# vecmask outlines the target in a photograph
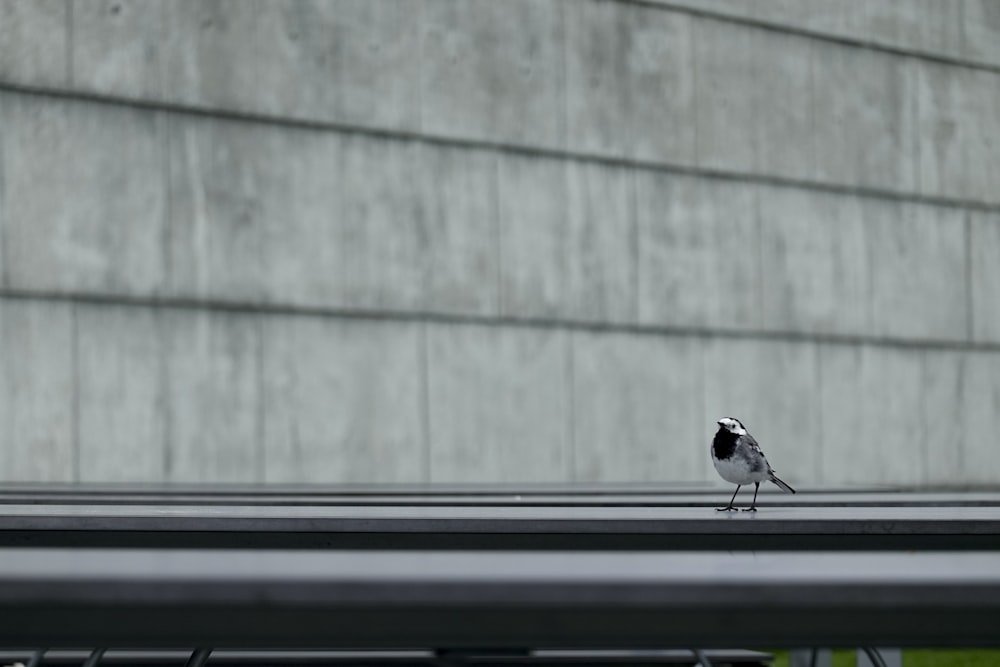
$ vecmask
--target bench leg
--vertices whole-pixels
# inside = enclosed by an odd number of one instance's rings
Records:
[[[832,653],[830,649],[826,648],[815,648],[811,649],[794,649],[789,652],[789,661],[790,667],[831,667],[832,663]]]
[[[186,664],[186,667],[204,667],[208,660],[213,650],[209,648],[197,648],[192,653]]]
[[[857,651],[857,667],[902,667],[902,654],[901,649],[895,648],[887,648],[869,649],[859,648]],[[867,652],[871,650],[877,651],[877,655],[872,656]],[[882,665],[877,661],[881,657]],[[875,660],[871,659],[875,656]]]

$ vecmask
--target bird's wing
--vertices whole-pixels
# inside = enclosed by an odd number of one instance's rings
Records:
[[[743,437],[746,444],[754,456],[759,456],[764,462],[769,473],[774,471],[771,467],[758,443],[752,435],[747,432]]]
[[[753,452],[762,456],[764,455],[759,445],[753,436],[748,433],[744,435],[745,442]]]

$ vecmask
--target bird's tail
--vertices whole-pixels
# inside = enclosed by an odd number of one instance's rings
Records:
[[[794,489],[789,485],[779,478],[772,472],[770,475],[770,480],[784,490],[784,491],[792,493],[796,493],[795,489]]]

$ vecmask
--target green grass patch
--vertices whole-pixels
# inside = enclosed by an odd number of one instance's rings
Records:
[[[903,650],[903,667],[989,667],[1000,665],[1000,650],[942,650]]]
[[[931,649],[913,649],[903,651],[903,667],[1000,667],[1000,650]],[[833,651],[832,667],[856,667],[856,651],[849,649]],[[759,649],[775,655],[774,667],[789,667],[788,651],[765,649]]]
[[[842,650],[834,650],[833,653],[832,667],[856,667],[855,650],[844,649]],[[789,667],[789,659],[788,652],[781,650],[759,649],[775,655],[775,659],[773,663],[773,667]]]

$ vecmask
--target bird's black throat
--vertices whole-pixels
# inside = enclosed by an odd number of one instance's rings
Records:
[[[726,460],[731,457],[736,447],[737,441],[739,436],[731,432],[724,428],[720,428],[715,435],[712,445],[714,457],[720,460]]]

